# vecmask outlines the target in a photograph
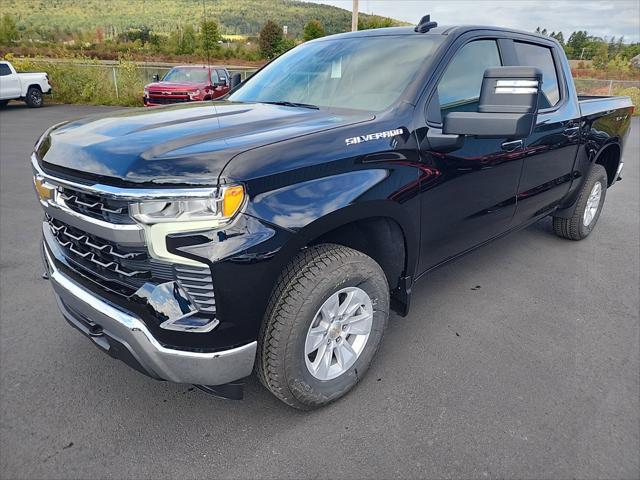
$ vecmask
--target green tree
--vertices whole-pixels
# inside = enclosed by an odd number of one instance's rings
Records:
[[[221,38],[218,25],[216,21],[210,20],[202,20],[200,27],[200,44],[202,48],[205,52],[209,52],[217,50],[218,42]]]
[[[189,55],[194,53],[197,47],[197,38],[195,30],[191,24],[181,25],[172,33],[170,40],[170,47],[173,53],[180,55]]]
[[[278,55],[283,37],[282,29],[279,25],[269,19],[260,30],[259,40],[260,52],[264,58],[271,59]]]
[[[596,69],[601,70],[606,70],[608,65],[609,60],[608,51],[608,47],[607,43],[602,42],[597,45],[595,52],[593,56],[593,65]]]
[[[310,20],[305,26],[303,35],[304,41],[307,41],[322,37],[326,35],[325,30],[321,23],[317,20]]]
[[[385,28],[394,26],[394,22],[391,18],[387,18],[372,16],[367,17],[359,17],[358,22],[358,30],[365,30],[370,29]]]
[[[286,37],[283,37],[281,41],[280,41],[276,50],[276,56],[280,55],[293,48],[297,45],[296,44],[294,40]]]
[[[586,31],[575,31],[570,35],[569,39],[566,44],[567,48],[567,54],[572,58],[580,58],[583,48],[586,48],[589,42],[589,38]]]
[[[18,39],[18,32],[15,20],[11,15],[5,14],[2,18],[0,25],[0,44],[8,45]]]

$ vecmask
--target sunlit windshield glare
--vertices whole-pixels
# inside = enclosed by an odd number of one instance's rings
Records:
[[[208,81],[208,73],[206,68],[173,68],[163,77],[163,81],[174,82],[199,83],[204,83]]]
[[[322,107],[334,107],[374,111],[381,111],[394,104],[422,65],[428,60],[442,40],[440,36],[414,35],[362,37],[319,41],[301,45],[280,57],[256,74],[243,86],[229,97],[230,101],[247,102],[268,102],[281,101],[316,105]]]

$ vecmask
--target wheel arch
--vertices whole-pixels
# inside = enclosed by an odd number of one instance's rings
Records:
[[[291,261],[302,249],[324,243],[334,243],[358,250],[374,259],[384,271],[392,294],[392,308],[402,315],[408,312],[411,280],[414,275],[418,246],[418,233],[415,227],[415,222],[410,222],[402,206],[394,202],[386,201],[374,201],[345,207],[315,220],[299,230],[295,234],[280,252],[285,264]]]
[[[27,88],[27,92],[32,88],[36,88],[42,93],[43,91],[40,85],[36,83],[32,83],[34,84],[30,84]]]
[[[616,138],[606,144],[597,152],[592,161],[592,165],[599,164],[603,166],[607,172],[608,182],[608,186],[611,186],[616,180],[616,175],[621,159],[622,149]]]

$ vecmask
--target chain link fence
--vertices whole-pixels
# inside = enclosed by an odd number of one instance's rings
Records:
[[[54,101],[65,103],[79,103],[109,105],[138,106],[142,105],[143,88],[147,84],[153,82],[155,74],[161,79],[175,64],[157,64],[124,60],[120,61],[77,61],[66,59],[23,58],[7,57],[19,72],[45,72],[49,74],[53,88],[52,97]],[[228,69],[231,74],[240,73],[242,80],[246,79],[256,71],[257,67],[229,66]]]
[[[629,96],[634,100],[634,104],[638,105],[640,101],[640,80],[610,80],[598,79],[574,78],[576,89],[579,95],[594,95],[603,96],[620,95]]]
[[[143,86],[153,82],[156,75],[161,79],[174,65],[144,65],[136,64],[124,66],[117,64],[90,64],[68,63],[64,65],[67,65],[73,68],[86,68],[103,70],[95,73],[93,76],[104,78],[106,83],[105,87],[112,90],[116,98],[120,98],[120,92],[127,90],[133,80]],[[239,72],[243,81],[251,76],[257,69],[253,67],[227,67],[231,76]],[[132,70],[136,72],[132,80]],[[142,95],[141,88],[139,94]]]

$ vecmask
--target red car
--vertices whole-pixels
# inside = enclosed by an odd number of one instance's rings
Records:
[[[163,105],[183,102],[209,100],[224,96],[229,90],[230,76],[227,69],[223,67],[200,65],[176,66],[165,74],[161,81],[155,76],[156,81],[145,86],[144,91],[144,102],[145,106]]]

